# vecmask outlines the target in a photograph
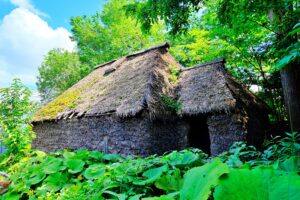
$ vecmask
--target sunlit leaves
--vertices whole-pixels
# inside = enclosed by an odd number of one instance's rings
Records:
[[[31,147],[30,143],[35,136],[32,131],[32,127],[30,123],[32,118],[32,113],[36,105],[30,100],[31,92],[28,88],[23,85],[19,79],[14,79],[9,87],[0,88],[0,131],[1,129],[0,139],[7,149],[9,153],[15,154],[28,151]]]

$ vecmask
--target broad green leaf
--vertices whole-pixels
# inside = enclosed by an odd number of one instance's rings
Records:
[[[48,157],[43,164],[43,171],[44,173],[49,174],[55,173],[65,168],[66,167],[62,166],[62,160],[58,158]]]
[[[63,154],[63,157],[67,159],[72,159],[77,155],[73,152],[69,152],[65,151]]]
[[[176,169],[172,175],[168,174],[160,178],[155,182],[155,186],[160,189],[166,191],[166,193],[177,191],[179,191],[181,189],[183,181],[183,179],[181,178],[179,169]]]
[[[266,168],[258,167],[254,169],[231,169],[229,175],[221,177],[218,186],[215,188],[214,197],[215,200],[250,200],[254,199],[267,200],[279,200],[283,199],[288,200],[293,200],[300,199],[300,176],[294,173],[289,173],[271,168],[272,167]]]
[[[34,185],[40,183],[46,176],[46,174],[42,172],[39,172],[38,170],[38,172],[31,174],[29,179],[25,181],[27,182],[26,183],[30,185]]]
[[[90,180],[101,177],[105,172],[103,165],[95,164],[90,166],[84,171],[83,175],[85,178]]]
[[[173,152],[166,157],[170,160],[167,162],[171,165],[178,166],[185,166],[193,163],[199,159],[199,157],[198,155],[193,153],[189,151],[184,151],[186,152]]]
[[[147,178],[146,180],[142,180],[133,182],[133,184],[140,185],[145,185],[151,183],[152,183],[158,179],[159,178],[160,178],[163,173],[163,172],[167,171],[168,168],[167,165],[163,165],[163,166],[156,168],[150,169],[144,172],[143,175],[144,177],[148,177]]]
[[[87,159],[90,153],[89,151],[85,150],[79,150],[75,152],[76,154],[74,157],[74,159],[84,160]]]
[[[113,162],[117,162],[122,159],[122,157],[116,154],[104,154],[102,157],[103,160]]]
[[[64,161],[64,165],[70,169],[68,171],[73,174],[77,173],[82,171],[85,164],[85,162],[81,160],[72,159],[68,159]]]
[[[218,159],[216,159],[209,163],[204,165],[200,167],[196,167],[190,170],[185,174],[183,186],[180,192],[180,199],[183,200],[204,200],[208,199],[212,189],[216,186],[219,180],[219,177],[229,172],[229,169],[227,165],[223,163]]]
[[[20,195],[18,193],[14,192],[8,192],[4,194],[3,198],[0,199],[7,200],[19,200],[20,199]]]
[[[280,165],[283,170],[290,172],[299,172],[300,170],[300,158],[295,156],[293,156],[291,157],[286,160]]]
[[[103,153],[102,153],[98,151],[91,151],[88,156],[91,158],[96,159],[94,160],[100,161],[103,156]]]
[[[60,190],[66,184],[68,180],[68,178],[67,174],[59,172],[56,173],[52,174],[50,174],[43,182],[43,188],[47,190],[47,191],[56,192]]]
[[[300,177],[298,174],[294,173],[286,173],[288,174],[283,173],[283,175],[281,174],[277,174],[273,177],[270,186],[265,189],[269,189],[269,199],[272,200],[299,200],[300,198]]]

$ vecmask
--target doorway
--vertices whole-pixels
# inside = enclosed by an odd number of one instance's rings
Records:
[[[201,150],[209,155],[210,155],[210,140],[208,127],[207,122],[207,117],[205,116],[193,116],[195,117],[190,117],[189,120],[190,127],[188,135],[188,142],[190,147],[201,149]]]

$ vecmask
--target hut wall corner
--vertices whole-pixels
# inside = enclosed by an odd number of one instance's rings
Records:
[[[209,132],[211,145],[210,143],[211,153],[211,155],[214,156],[228,150],[233,143],[237,141],[246,141],[246,137],[247,133],[245,128],[243,124],[241,115],[232,113],[227,114],[223,113],[217,114],[219,113],[217,113],[208,117],[207,121]]]

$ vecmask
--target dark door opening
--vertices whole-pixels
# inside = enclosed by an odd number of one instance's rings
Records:
[[[207,117],[205,116],[199,116],[195,117],[191,117],[189,120],[190,125],[190,129],[188,134],[188,138],[189,146],[192,147],[200,149],[204,152],[210,155],[210,140],[207,122]]]

